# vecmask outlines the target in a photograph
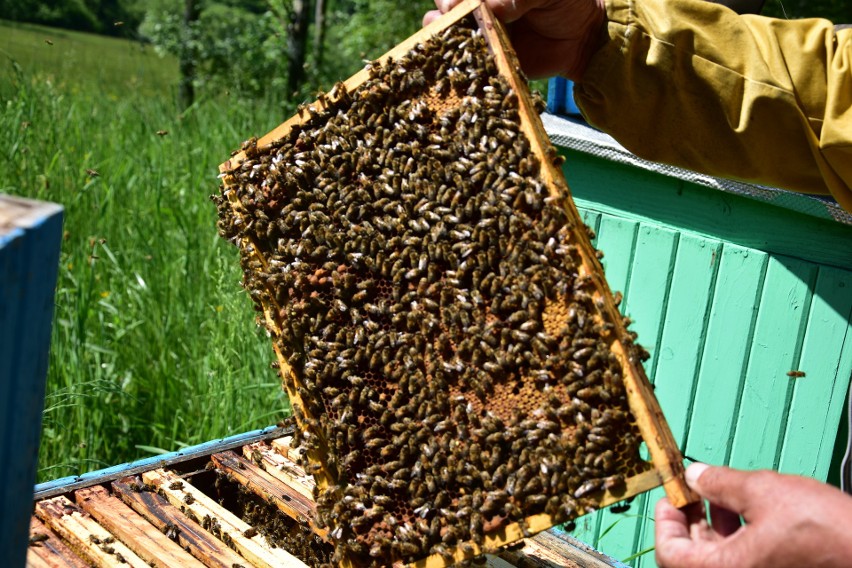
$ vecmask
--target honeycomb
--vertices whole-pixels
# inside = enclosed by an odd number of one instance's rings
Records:
[[[254,139],[243,145],[244,159],[227,175],[217,200],[221,236],[241,246],[245,286],[263,313],[281,359],[282,375],[303,432],[298,441],[311,461],[305,468],[318,475],[318,516],[336,543],[335,559],[367,567],[410,562],[434,553],[451,562],[453,549],[481,553],[486,535],[544,512],[557,524],[597,508],[601,491],[623,487],[625,480],[651,468],[638,454],[641,438],[628,403],[621,360],[610,350],[612,327],[602,316],[602,300],[580,268],[582,261],[565,205],[566,197],[542,181],[541,164],[520,126],[518,95],[497,70],[485,38],[470,15],[397,58],[370,64],[368,77],[350,92],[341,82],[314,105],[300,109],[300,120],[272,144],[261,148]],[[629,359],[640,360],[644,352],[627,338]]]

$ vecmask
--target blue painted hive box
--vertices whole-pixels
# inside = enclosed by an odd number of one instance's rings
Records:
[[[58,269],[59,249],[62,231],[62,208],[54,204],[0,195],[0,465],[0,558],[9,561],[2,564],[12,566],[23,563],[28,525],[26,521],[32,507],[31,490],[36,478],[36,463],[39,441],[53,308],[54,288]]]

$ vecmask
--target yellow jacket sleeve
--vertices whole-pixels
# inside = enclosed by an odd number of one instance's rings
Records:
[[[575,100],[589,123],[607,132],[640,157],[706,173],[815,194],[832,194],[842,207],[852,212],[852,28],[836,32],[828,20],[779,20],[756,16],[739,16],[725,7],[702,0],[608,0],[606,40],[591,60],[582,81],[575,86]]]

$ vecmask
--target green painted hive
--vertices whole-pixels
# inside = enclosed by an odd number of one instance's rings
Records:
[[[645,366],[670,427],[685,456],[701,461],[747,469],[767,468],[836,482],[846,440],[845,401],[852,371],[852,349],[848,340],[852,295],[852,218],[832,204],[809,197],[707,177],[637,159],[608,137],[578,122],[545,114],[544,123],[552,140],[567,157],[564,172],[578,209],[597,234],[595,246],[605,253],[602,261],[611,289],[623,291],[622,312],[636,321],[632,328],[651,355]],[[653,507],[663,493],[656,490],[635,499],[626,514],[605,510],[579,519],[573,535],[611,556],[641,567],[655,566],[653,552],[641,553],[654,546]]]

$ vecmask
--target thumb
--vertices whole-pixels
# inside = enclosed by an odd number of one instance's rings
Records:
[[[748,518],[748,512],[755,499],[760,499],[761,489],[765,489],[765,484],[755,480],[765,472],[753,472],[741,471],[725,467],[716,467],[701,463],[694,463],[687,468],[685,476],[688,485],[699,494],[713,504]]]

